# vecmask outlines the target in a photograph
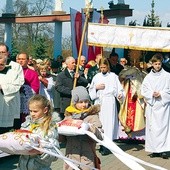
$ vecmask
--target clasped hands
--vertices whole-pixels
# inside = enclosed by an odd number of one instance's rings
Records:
[[[96,85],[96,90],[104,90],[105,88],[105,84],[103,83],[99,84]],[[118,94],[117,99],[120,100],[124,97],[123,96],[122,94]]]
[[[99,84],[96,85],[96,90],[104,90],[105,88],[105,84],[103,83]]]
[[[158,92],[154,92],[153,95],[153,97],[158,98],[162,95]]]

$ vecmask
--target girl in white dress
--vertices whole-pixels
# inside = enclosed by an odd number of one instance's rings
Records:
[[[107,59],[106,58],[102,58],[99,63],[100,73],[97,73],[93,78],[89,88],[89,94],[92,100],[94,100],[94,104],[100,104],[101,106],[101,110],[99,114],[100,121],[102,122],[103,130],[104,128],[104,133],[109,139],[113,140],[118,139],[118,129],[119,125],[118,120],[118,114],[117,109],[116,98],[120,101],[122,101],[124,97],[124,91],[122,86],[116,74],[112,72],[110,72],[109,63]],[[103,155],[105,155],[109,152],[105,153],[103,151]]]
[[[39,94],[40,94],[46,97],[52,104],[52,106],[54,106],[53,101],[53,94],[54,82],[53,77],[49,74],[48,73],[48,67],[47,65],[42,63],[42,65],[41,63],[38,69],[39,74],[40,86]]]

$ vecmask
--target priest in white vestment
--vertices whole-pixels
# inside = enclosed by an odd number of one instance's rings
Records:
[[[116,74],[112,72],[110,72],[108,60],[106,58],[102,58],[99,63],[100,71],[100,73],[97,73],[93,78],[89,88],[89,94],[92,100],[94,100],[94,104],[100,104],[101,106],[101,110],[99,114],[100,122],[101,120],[104,131],[104,134],[111,140],[119,139],[118,138],[118,129],[119,125],[118,120],[118,115],[116,101],[116,97],[119,101],[124,99],[124,91],[122,86]]]
[[[1,133],[1,128],[4,128],[13,127],[14,123],[14,119],[20,119],[20,96],[19,92],[20,88],[24,83],[24,76],[22,68],[18,63],[11,61],[7,66],[7,56],[1,54],[0,57],[0,131]],[[0,50],[6,51],[6,47],[0,44]]]
[[[165,159],[167,159],[168,158],[166,154],[167,151],[170,151],[170,74],[163,69],[162,66],[162,62],[163,58],[161,54],[157,53],[151,58],[153,68],[149,74],[144,78],[141,89],[141,93],[144,97],[146,102],[147,103],[145,112],[146,120],[146,133],[145,146],[145,150],[148,152],[152,152],[149,157],[155,157],[160,156]]]

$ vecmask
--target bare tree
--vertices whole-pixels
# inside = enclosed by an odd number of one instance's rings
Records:
[[[4,25],[2,24],[0,24],[0,42],[3,42],[4,29]]]
[[[17,45],[19,49],[20,50],[27,49],[27,51],[33,55],[34,51],[34,47],[40,35],[41,37],[43,36],[47,37],[47,34],[49,39],[53,39],[52,38],[54,34],[54,30],[52,26],[54,24],[40,23],[35,23],[33,24],[14,24],[14,29],[13,36],[14,42],[15,40]],[[38,15],[47,14],[47,12],[52,11],[53,3],[54,5],[54,0],[48,1],[50,0],[16,0],[14,3],[14,10],[17,16],[25,16],[29,15],[34,16]]]

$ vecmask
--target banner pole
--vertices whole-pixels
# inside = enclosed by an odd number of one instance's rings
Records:
[[[105,8],[101,7],[101,24],[103,24],[104,16],[103,9]],[[101,55],[103,58],[103,47],[101,47]]]
[[[82,52],[82,48],[84,40],[87,27],[89,15],[89,6],[86,10],[86,14],[85,23],[83,29],[82,35],[81,39],[79,52],[78,55],[76,69],[76,73],[78,73],[79,69],[79,65]],[[77,82],[77,78],[74,78],[73,89],[76,87]]]

